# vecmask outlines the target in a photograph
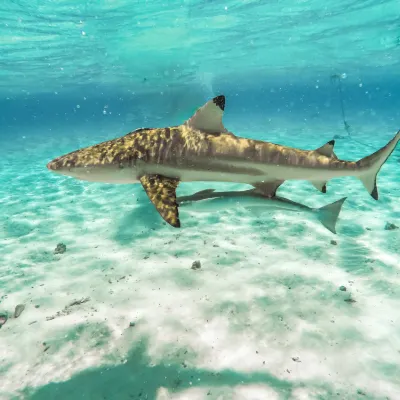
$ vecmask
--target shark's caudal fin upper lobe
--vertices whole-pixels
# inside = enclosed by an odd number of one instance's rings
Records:
[[[346,199],[346,197],[335,202],[322,207],[317,209],[317,216],[319,220],[323,225],[325,227],[330,231],[336,235],[336,224],[343,204]]]
[[[376,200],[378,200],[377,175],[383,165],[387,160],[396,147],[397,144],[400,140],[400,131],[398,131],[394,138],[385,146],[379,150],[372,154],[358,161],[357,165],[362,172],[359,178],[362,182],[372,197]]]

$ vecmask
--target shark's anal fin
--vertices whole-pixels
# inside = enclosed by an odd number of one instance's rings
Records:
[[[223,114],[225,106],[225,95],[220,95],[210,100],[196,111],[194,115],[184,123],[189,127],[193,129],[199,130],[206,133],[218,135],[222,133],[226,133],[227,131],[222,122]]]
[[[273,180],[275,181],[271,181],[259,182],[251,185],[255,187],[257,193],[270,198],[275,197],[277,190],[284,181],[285,180]]]
[[[144,175],[139,179],[151,201],[154,205],[161,216],[171,226],[179,228],[180,224],[178,206],[176,199],[176,189],[179,183],[179,180],[157,175]]]

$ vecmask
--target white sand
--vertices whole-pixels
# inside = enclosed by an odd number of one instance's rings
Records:
[[[92,184],[54,175],[44,169],[48,160],[74,148],[77,142],[93,143],[107,132],[106,128],[88,141],[74,133],[59,141],[59,132],[40,141],[34,135],[9,146],[2,172],[0,233],[1,247],[0,270],[2,293],[0,309],[12,313],[18,303],[27,306],[19,319],[10,318],[0,331],[0,399],[7,399],[236,399],[400,399],[400,256],[399,252],[400,230],[384,230],[386,221],[400,225],[400,177],[399,148],[395,152],[378,177],[379,202],[372,201],[360,182],[350,178],[329,182],[327,195],[322,195],[306,182],[286,182],[279,194],[312,206],[321,206],[348,195],[340,217],[336,237],[308,216],[276,212],[257,220],[249,213],[232,209],[210,215],[198,215],[181,211],[182,229],[178,230],[165,225],[140,187]],[[340,158],[356,159],[372,151],[347,141],[337,141],[336,152]],[[301,136],[301,146],[307,148],[318,147],[333,134],[326,133],[322,136]],[[183,194],[210,187],[243,188],[239,185],[183,184],[178,191]],[[384,145],[394,132],[388,129],[379,136],[363,137],[375,150]],[[57,243],[64,243],[67,247],[65,254],[53,255]],[[87,298],[88,302],[65,309],[73,300]],[[296,143],[288,130],[281,143]],[[202,268],[194,272],[191,267],[194,260],[201,260]],[[255,136],[250,129],[241,135]],[[339,291],[341,285],[347,286],[347,291]]]

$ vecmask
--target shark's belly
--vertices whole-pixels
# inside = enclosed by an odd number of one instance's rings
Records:
[[[71,176],[77,179],[90,182],[104,183],[117,184],[130,184],[137,183],[138,181],[135,170],[131,168],[127,168],[119,169],[114,166],[112,167],[106,166],[102,167],[72,168],[65,173],[65,175]]]
[[[259,181],[262,176],[261,174],[250,174],[243,171],[233,170],[231,171],[227,168],[223,170],[218,168],[201,169],[195,169],[179,168],[162,165],[150,165],[142,168],[142,173],[149,174],[158,174],[160,175],[178,179],[183,182],[205,181],[220,182],[254,183]]]

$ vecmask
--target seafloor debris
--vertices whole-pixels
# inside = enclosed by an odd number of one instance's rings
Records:
[[[136,326],[135,325],[135,322],[131,321],[133,322],[130,322],[129,326],[132,327]]]
[[[201,262],[197,260],[198,261],[194,261],[192,264],[191,269],[196,270],[200,269],[201,267]]]
[[[399,227],[392,223],[387,222],[385,226],[385,230],[392,230],[399,229]]]
[[[8,318],[8,313],[6,312],[0,312],[0,328],[7,322]]]
[[[22,304],[18,304],[15,308],[14,314],[14,318],[18,318],[24,310],[25,309],[25,305]]]
[[[292,360],[295,362],[301,362],[299,358],[300,357],[292,357]]]
[[[342,285],[342,286],[339,287],[339,290],[341,291],[345,291],[348,289],[346,287]]]
[[[357,301],[351,298],[348,298],[343,300],[348,303],[354,303]]]
[[[66,252],[66,245],[62,243],[58,243],[60,244],[57,244],[55,251],[54,249],[54,254],[62,254]]]
[[[74,306],[80,305],[89,301],[90,301],[90,298],[88,297],[77,300],[74,300],[66,306],[65,306],[63,310],[58,312],[54,315],[47,317],[46,318],[47,321],[49,321],[61,316],[69,315],[72,311],[70,308]]]
[[[331,240],[330,244],[331,242],[331,245],[337,245],[338,244],[336,240]]]
[[[88,297],[84,298],[83,298],[79,300],[75,300],[73,301],[64,308],[67,308],[78,305],[88,302],[91,299]]]

